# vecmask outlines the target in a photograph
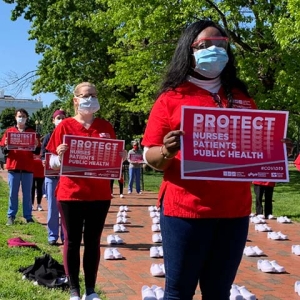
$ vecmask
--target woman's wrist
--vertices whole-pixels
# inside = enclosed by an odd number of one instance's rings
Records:
[[[175,158],[175,155],[176,157],[178,151],[174,154],[167,153],[169,152],[165,150],[167,150],[165,146],[166,145],[162,145],[160,148],[160,153],[163,158],[167,160],[171,160],[171,159]]]

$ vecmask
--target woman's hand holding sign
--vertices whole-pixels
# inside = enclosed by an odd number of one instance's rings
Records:
[[[180,136],[183,135],[184,135],[184,131],[178,130],[174,130],[176,131],[171,131],[166,135],[165,136],[163,140],[163,145],[161,148],[161,153],[165,159],[170,159],[176,156],[180,148]]]
[[[69,146],[66,144],[61,144],[57,147],[56,151],[61,161],[61,158],[66,151],[68,150]]]

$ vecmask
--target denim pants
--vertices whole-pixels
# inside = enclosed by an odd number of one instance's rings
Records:
[[[137,193],[140,193],[141,189],[140,188],[140,182],[141,168],[135,168],[131,167],[133,168],[129,168],[129,176],[128,191],[132,192],[133,191],[133,187],[134,179],[136,182],[136,189]]]
[[[23,203],[22,201],[23,209],[23,216],[26,220],[30,220],[32,217],[32,208],[31,191],[33,179],[33,173],[19,172],[8,172],[8,182],[10,190],[9,193],[9,206],[7,214],[8,218],[9,217],[15,218],[18,211],[18,195],[20,186],[21,184],[22,189]]]
[[[226,219],[190,219],[164,216],[162,210],[160,219],[161,225],[161,231],[163,243],[164,260],[166,275],[165,291],[164,300],[192,300],[199,282],[203,300],[228,300],[230,296],[230,292],[231,286],[235,278],[243,253],[247,238],[249,221],[249,217]]]
[[[49,242],[53,241],[57,241],[60,235],[60,238],[63,243],[64,239],[62,228],[59,221],[59,212],[57,202],[57,200],[55,196],[55,190],[59,179],[55,177],[45,177],[45,190],[47,198],[48,210],[47,222],[48,236],[48,240]]]

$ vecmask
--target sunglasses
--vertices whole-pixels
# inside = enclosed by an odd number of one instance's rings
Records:
[[[206,49],[212,46],[220,47],[225,49],[226,51],[228,44],[229,38],[225,37],[214,37],[212,38],[206,38],[200,39],[192,44],[191,47],[198,50],[202,49]]]

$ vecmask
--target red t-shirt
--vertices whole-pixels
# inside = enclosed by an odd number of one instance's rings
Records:
[[[253,184],[258,185],[267,186],[271,187],[275,187],[276,183],[274,182],[262,182],[254,181]]]
[[[60,176],[60,178],[56,190],[56,196],[58,201],[65,200],[107,200],[111,199],[110,180],[90,178]],[[102,137],[115,139],[116,138],[114,130],[112,126],[109,122],[99,118],[95,118],[89,129],[85,129],[78,121],[73,118],[67,118],[56,127],[52,134],[46,149],[50,152],[57,155],[56,148],[63,143],[63,135],[72,135],[90,137],[96,137],[100,139]]]
[[[8,155],[6,161],[6,168],[8,171],[11,170],[20,170],[30,172],[32,173],[34,168],[33,163],[33,153],[32,151],[10,150],[9,149]],[[1,146],[4,147],[5,145],[5,140],[7,137],[7,132],[19,132],[18,128],[15,126],[7,129],[4,134],[1,141]],[[27,128],[23,131],[26,132],[36,132],[31,128]]]
[[[180,170],[180,159],[181,155],[180,150],[168,168],[164,172],[164,176],[159,195],[159,202],[163,198],[165,215],[189,218],[228,218],[248,216],[251,211],[251,182],[214,181],[206,180],[193,180],[181,179]],[[182,86],[178,87],[175,91],[169,91],[161,95],[156,101],[152,109],[143,138],[142,145],[149,147],[162,145],[164,136],[171,131],[180,129],[181,113],[181,105],[208,107],[217,107],[210,93],[204,89],[200,88],[189,82],[185,82]],[[243,94],[239,91],[233,90],[233,108],[256,108],[254,101]],[[226,108],[227,99],[222,88],[221,88],[218,94]]]

